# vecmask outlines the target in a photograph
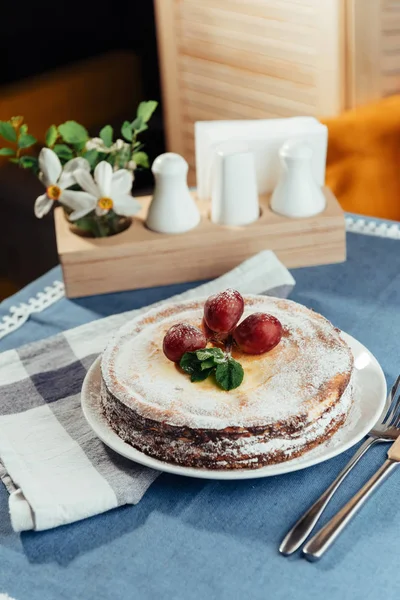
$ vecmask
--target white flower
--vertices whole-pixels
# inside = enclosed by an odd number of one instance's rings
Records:
[[[133,171],[137,168],[137,165],[135,161],[134,160],[130,160],[127,164],[127,169]]]
[[[40,171],[39,178],[46,187],[46,193],[38,197],[35,202],[34,210],[36,217],[41,218],[50,211],[55,201],[59,201],[62,204],[74,210],[78,208],[82,199],[82,192],[69,190],[65,189],[76,183],[74,176],[74,172],[78,169],[88,172],[90,171],[90,166],[87,160],[83,158],[75,158],[67,162],[63,168],[58,157],[53,150],[44,147],[39,154],[39,163]]]
[[[118,152],[122,150],[130,150],[131,146],[130,144],[121,139],[116,140],[110,147],[106,146],[101,138],[92,138],[86,142],[85,149],[88,150],[95,150],[102,153],[109,153]]]
[[[114,173],[111,166],[107,161],[102,161],[95,167],[94,180],[87,170],[77,170],[74,174],[76,181],[84,191],[85,197],[81,205],[81,209],[76,211],[69,215],[69,219],[73,221],[82,217],[94,210],[100,216],[105,214],[111,209],[117,214],[123,216],[132,216],[140,210],[141,206],[139,202],[131,196],[131,191],[133,179],[132,174],[128,171],[122,168]]]
[[[101,138],[92,138],[86,142],[85,149],[88,150],[95,150],[99,152],[106,153],[107,153],[111,152],[111,148],[109,148],[106,146]]]

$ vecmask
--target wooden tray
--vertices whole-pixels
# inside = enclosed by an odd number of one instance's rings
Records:
[[[175,235],[156,233],[146,228],[145,221],[151,196],[138,198],[143,206],[129,229],[115,236],[98,239],[80,237],[70,231],[62,209],[58,207],[55,212],[56,235],[59,257],[62,266],[67,297],[76,297],[212,278],[220,275],[236,266],[244,260],[264,249],[272,249],[287,267],[297,267],[342,262],[346,259],[345,225],[343,211],[331,191],[324,187],[327,204],[326,210],[313,218],[289,219],[273,213],[269,207],[269,196],[260,196],[261,215],[258,221],[245,227],[227,227],[214,224],[209,219],[210,206],[209,202],[197,202],[202,216],[201,224],[194,229],[183,234]]]

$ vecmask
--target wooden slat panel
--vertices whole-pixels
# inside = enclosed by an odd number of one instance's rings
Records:
[[[281,21],[264,18],[257,16],[244,14],[239,12],[225,9],[219,5],[217,8],[213,7],[205,7],[199,4],[193,4],[184,2],[179,5],[178,16],[184,28],[189,22],[198,23],[206,27],[217,27],[222,25],[225,31],[240,33],[248,33],[253,36],[261,36],[266,38],[279,40],[286,39],[290,39],[291,43],[308,46],[314,29],[312,26],[286,21]]]
[[[223,81],[235,86],[257,90],[263,93],[283,98],[295,98],[299,101],[310,106],[315,106],[316,98],[316,88],[303,84],[286,80],[280,77],[272,77],[223,64],[195,58],[184,55],[180,57],[179,68],[182,76],[190,75],[194,77],[198,76]]]
[[[214,79],[189,73],[182,73],[180,78],[185,88],[187,89],[201,92],[213,97],[215,96],[228,102],[231,100],[248,107],[262,110],[268,113],[283,117],[297,115],[301,114],[306,115],[312,115],[315,111],[315,107],[299,102],[294,97],[290,98],[277,98],[270,94],[249,88],[230,84],[223,80]]]
[[[400,51],[400,31],[395,33],[389,34],[383,34],[382,37],[381,47],[383,52],[389,53],[398,52]]]
[[[277,115],[265,110],[247,106],[233,101],[192,90],[186,89],[182,89],[182,97],[184,98],[185,112],[192,121],[201,120],[195,116],[197,107],[209,115],[202,120],[227,119],[257,119],[272,118]]]
[[[397,53],[383,54],[382,59],[382,70],[384,74],[388,74],[398,72],[400,72],[400,51]]]
[[[400,90],[400,73],[396,73],[394,74],[384,74],[382,77],[382,89],[383,95],[390,95],[398,93]]]
[[[284,39],[276,40],[265,37],[255,35],[248,32],[231,32],[225,28],[225,23],[220,24],[220,26],[211,26],[206,24],[183,21],[179,21],[178,26],[182,44],[187,48],[189,54],[192,41],[196,44],[201,41],[206,44],[204,50],[217,43],[222,46],[226,47],[229,52],[231,49],[238,50],[244,53],[252,53],[264,56],[264,60],[275,59],[289,61],[297,68],[297,65],[302,65],[313,66],[315,63],[316,49],[314,47],[298,45]]]
[[[181,100],[177,84],[178,77],[177,68],[178,49],[176,42],[176,36],[174,12],[172,8],[171,0],[158,0],[154,3],[157,32],[157,40],[160,64],[160,74],[162,83],[163,101],[163,109],[167,146],[170,151],[179,152],[183,144],[180,126]]]
[[[347,29],[347,61],[349,65],[347,87],[347,104],[349,108],[375,100],[381,97],[382,93],[381,70],[381,60],[383,45],[381,26],[382,14],[380,0],[370,0],[366,2],[362,0],[348,0]]]
[[[384,11],[382,15],[382,31],[387,32],[397,31],[398,33],[400,30],[400,11],[396,12],[392,11]]]
[[[292,2],[286,2],[282,0],[218,0],[218,6],[226,10],[273,20],[293,22],[299,24],[313,26],[314,20],[314,7],[317,0],[295,0]],[[208,9],[216,6],[215,0],[201,0],[201,6]],[[200,4],[199,0],[185,0],[186,5],[196,5]]]
[[[272,59],[257,53],[251,53],[245,54],[242,50],[238,50],[216,44],[213,44],[206,47],[203,42],[192,40],[187,45],[184,39],[180,44],[180,51],[187,55],[197,58],[213,61],[231,66],[237,67],[244,70],[251,71],[273,77],[280,77],[287,80],[307,85],[313,85],[315,81],[315,73],[312,67],[305,65],[299,66],[292,62],[284,60]]]

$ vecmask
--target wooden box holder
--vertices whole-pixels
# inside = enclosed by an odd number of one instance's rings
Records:
[[[197,201],[203,219],[196,228],[183,234],[172,235],[153,232],[146,227],[145,222],[151,196],[138,198],[142,205],[141,211],[136,215],[130,228],[112,237],[95,239],[81,237],[71,232],[61,207],[55,210],[56,235],[59,257],[62,266],[67,297],[75,297],[214,278],[233,268],[249,257],[265,249],[272,249],[287,267],[298,267],[340,262],[346,259],[345,229],[344,214],[337,201],[329,189],[323,188],[328,203],[324,212],[312,218],[292,219],[275,214],[269,207],[269,196],[260,196],[261,215],[255,223],[241,227],[227,227],[212,223],[209,217],[211,203]]]

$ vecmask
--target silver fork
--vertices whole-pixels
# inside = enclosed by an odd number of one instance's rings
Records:
[[[399,445],[400,427],[400,409],[399,409],[393,426],[388,429],[387,433],[390,433],[393,442],[389,449],[386,460],[376,472],[352,498],[333,516],[329,522],[325,525],[312,537],[306,543],[303,548],[303,556],[312,562],[319,560],[332,545],[347,525],[361,509],[374,492],[382,485],[400,464],[400,449]]]
[[[288,532],[280,545],[279,550],[282,554],[286,556],[290,555],[299,549],[311,533],[329,502],[343,481],[366,452],[375,444],[384,442],[388,443],[393,441],[393,429],[398,421],[398,416],[400,413],[400,396],[396,398],[400,383],[400,374],[391,389],[386,401],[384,409],[380,417],[374,427],[369,433],[367,438],[344,468],[333,482],[320,497],[296,523]]]

